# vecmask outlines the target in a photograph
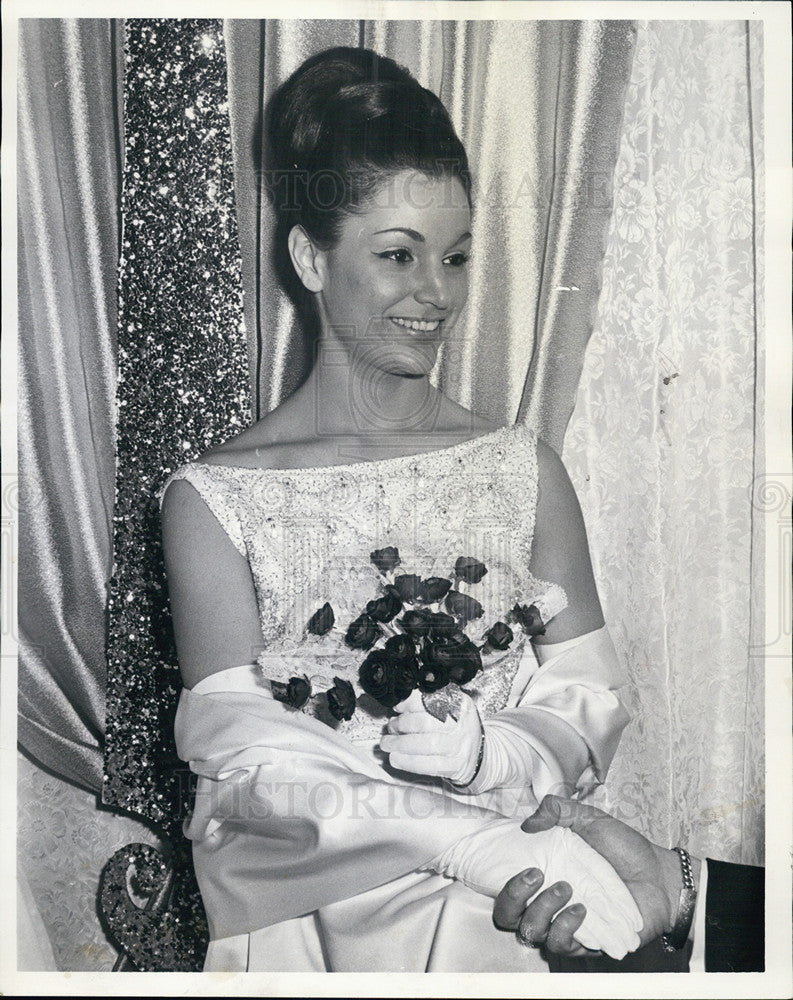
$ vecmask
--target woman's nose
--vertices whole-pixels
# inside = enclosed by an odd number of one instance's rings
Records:
[[[421,279],[414,296],[418,302],[434,306],[439,309],[447,309],[451,298],[448,280],[448,276],[443,269],[445,265],[440,265],[440,268],[428,267],[421,272]]]

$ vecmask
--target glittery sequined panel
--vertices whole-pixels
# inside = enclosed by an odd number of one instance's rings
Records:
[[[172,745],[172,726],[180,683],[173,643],[162,560],[156,490],[173,469],[239,430],[250,421],[249,379],[242,305],[241,267],[235,214],[224,39],[221,20],[135,20],[126,21],[125,160],[122,200],[123,233],[119,272],[117,475],[114,517],[114,564],[108,603],[108,672],[104,802],[147,816],[178,842],[189,791],[188,776]]]

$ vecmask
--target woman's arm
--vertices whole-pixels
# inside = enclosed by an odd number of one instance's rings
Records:
[[[537,579],[559,584],[565,591],[569,605],[548,622],[545,633],[532,640],[539,664],[516,708],[504,710],[484,724],[488,735],[481,774],[470,790],[509,786],[523,779],[529,781],[538,801],[548,792],[572,794],[604,781],[621,733],[630,718],[616,691],[628,682],[606,628],[593,575],[583,517],[573,486],[559,456],[545,443],[538,440],[538,498],[530,570]]]
[[[584,521],[575,491],[560,457],[544,441],[537,440],[538,495],[530,570],[537,579],[557,583],[564,589],[568,599],[568,606],[548,623],[545,634],[536,638],[533,643],[538,646],[564,641],[603,628],[604,621],[592,569]]]
[[[224,669],[255,662],[263,646],[255,590],[249,566],[193,486],[185,480],[174,480],[166,489],[161,510],[163,550],[178,657],[184,684],[190,689],[204,677]]]

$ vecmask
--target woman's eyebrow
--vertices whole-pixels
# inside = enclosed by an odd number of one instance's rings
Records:
[[[372,235],[375,235],[392,232],[402,232],[412,239],[419,242],[425,242],[425,238],[418,232],[412,229],[404,227],[393,227],[381,231],[377,231]]]
[[[393,227],[385,230],[376,231],[373,235],[377,235],[385,233],[396,232],[400,232],[405,234],[416,242],[426,242],[424,237],[418,232],[412,229],[405,227]],[[450,244],[453,246],[467,238],[471,238],[471,233],[466,231]]]

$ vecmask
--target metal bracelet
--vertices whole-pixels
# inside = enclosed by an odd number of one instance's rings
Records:
[[[687,851],[679,846],[674,848],[680,859],[683,886],[682,884],[678,905],[678,909],[674,925],[668,933],[662,935],[663,949],[667,952],[673,952],[681,949],[685,944],[688,938],[693,920],[697,897],[690,857]]]
[[[471,785],[477,777],[481,769],[483,761],[485,746],[485,731],[481,716],[479,716],[480,730],[480,739],[477,760],[474,772],[471,778],[464,783],[452,782],[457,788],[465,788]]]

